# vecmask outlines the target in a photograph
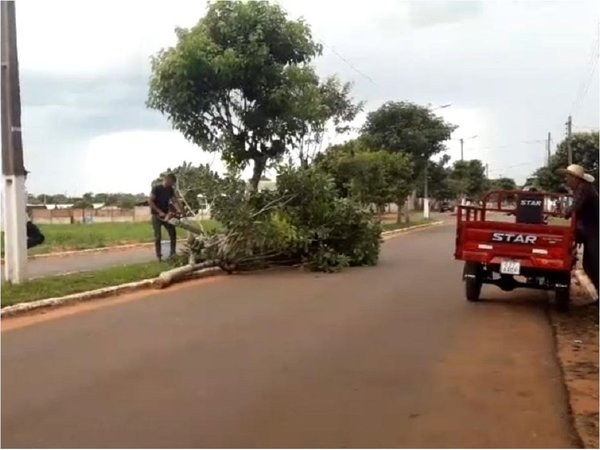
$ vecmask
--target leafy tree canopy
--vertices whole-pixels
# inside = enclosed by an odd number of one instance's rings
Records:
[[[177,29],[178,42],[175,46],[161,51],[153,58],[148,105],[166,115],[175,129],[179,130],[187,139],[209,151],[219,152],[231,168],[242,169],[250,162],[254,163],[252,185],[256,190],[262,174],[269,163],[280,159],[290,147],[296,145],[312,131],[318,133],[327,119],[340,120],[350,119],[355,112],[348,97],[348,87],[331,78],[322,84],[312,68],[308,65],[321,51],[321,45],[313,41],[309,27],[301,20],[290,20],[279,5],[263,1],[220,1],[209,4],[208,13],[192,29]]]
[[[378,109],[368,114],[366,122],[362,129],[362,136],[369,147],[378,150],[384,150],[395,153],[404,153],[410,155],[414,163],[414,173],[416,177],[420,175],[430,157],[441,152],[445,149],[444,142],[449,139],[456,127],[445,122],[442,118],[435,115],[430,108],[407,102],[387,102]]]
[[[586,132],[584,133],[574,133],[570,139],[563,140],[558,146],[556,151],[551,157],[548,166],[541,167],[533,174],[534,184],[538,189],[551,192],[560,192],[565,191],[564,177],[556,174],[557,169],[567,167],[568,165],[568,143],[571,147],[573,156],[573,162],[584,167],[586,171],[595,177],[595,184],[598,189],[599,167],[598,157],[599,153],[599,132]]]

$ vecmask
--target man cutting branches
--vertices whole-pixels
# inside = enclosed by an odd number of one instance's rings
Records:
[[[182,211],[180,202],[175,193],[174,187],[176,182],[176,177],[172,174],[167,174],[163,179],[162,183],[153,187],[150,196],[149,201],[152,217],[152,224],[154,232],[155,248],[157,259],[162,262],[162,248],[161,244],[162,238],[162,227],[166,228],[170,241],[170,258],[174,256],[176,252],[176,230],[174,225],[170,224],[167,220],[173,206],[180,215]]]

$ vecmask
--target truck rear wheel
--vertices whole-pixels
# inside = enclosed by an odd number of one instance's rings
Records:
[[[467,300],[472,302],[476,302],[480,300],[480,297],[482,285],[482,279],[481,268],[480,264],[467,262],[464,267],[464,271],[463,275],[465,283],[465,291]]]

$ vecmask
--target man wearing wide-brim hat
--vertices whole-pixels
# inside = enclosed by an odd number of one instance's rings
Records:
[[[565,176],[567,185],[573,191],[573,204],[565,211],[565,218],[570,218],[574,213],[576,217],[578,237],[584,246],[583,263],[583,267],[584,271],[591,281],[596,289],[596,295],[598,295],[599,263],[599,200],[598,193],[592,183],[595,181],[594,177],[586,173],[582,166],[575,164],[571,164],[565,169],[560,169],[556,172]]]

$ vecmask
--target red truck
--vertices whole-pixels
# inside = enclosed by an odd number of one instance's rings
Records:
[[[537,289],[554,290],[557,306],[562,310],[569,309],[571,272],[576,261],[575,218],[562,225],[555,220],[562,212],[553,206],[563,204],[567,196],[561,194],[526,191],[492,191],[487,194],[478,206],[457,206],[457,218],[455,259],[465,261],[463,273],[467,301],[479,301],[482,284],[493,284],[508,292],[520,287]]]

